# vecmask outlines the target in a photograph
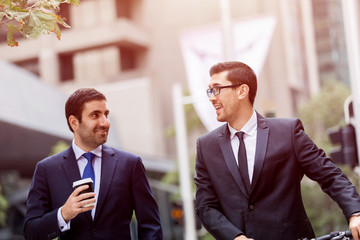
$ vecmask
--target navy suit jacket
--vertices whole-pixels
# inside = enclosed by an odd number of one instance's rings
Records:
[[[311,179],[319,183],[323,191],[338,203],[347,219],[354,212],[360,211],[360,198],[355,188],[338,167],[325,155],[324,151],[318,148],[305,133],[301,122],[297,119],[266,119],[257,114],[257,140],[253,178],[249,193],[247,191],[243,182],[231,147],[229,130],[226,124],[199,138],[197,144],[197,151],[195,183],[197,187],[196,194],[196,212],[207,230],[217,239],[232,240],[239,234],[243,234],[256,240],[270,239],[279,240],[294,240],[305,237],[312,238],[314,233],[303,206],[300,183],[305,173]]]
[[[70,229],[62,234],[58,228],[57,211],[66,201],[73,191],[72,182],[81,179],[79,170],[72,147],[62,152],[40,161],[36,166],[28,198],[24,227],[24,235],[26,239],[52,239],[60,236],[60,239],[75,239],[79,240],[100,239],[131,239],[129,226],[134,210],[138,223],[138,231],[139,239],[163,239],[160,219],[157,205],[152,193],[146,177],[145,170],[140,157],[103,145],[102,154],[101,177],[100,187],[95,216],[93,221],[90,211],[80,214],[71,220]]]

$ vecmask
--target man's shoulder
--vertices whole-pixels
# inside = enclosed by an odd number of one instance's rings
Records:
[[[299,131],[304,131],[304,127],[300,119],[296,118],[267,118],[262,120],[265,122],[263,122],[258,124],[258,128],[267,128],[272,132],[276,131],[274,132],[285,133],[291,133]]]
[[[265,121],[272,124],[293,124],[300,120],[296,118],[265,118]]]
[[[301,123],[300,119],[296,118],[266,118],[263,120],[265,120],[268,125],[268,126],[272,127],[273,126],[284,126],[282,127],[297,125],[295,124]]]
[[[103,145],[103,151],[108,154],[112,156],[120,156],[124,158],[135,159],[139,159],[140,157],[134,153],[133,153],[116,148],[111,146],[105,145]]]
[[[120,166],[120,169],[123,169],[124,171],[128,171],[125,169],[129,169],[143,165],[143,161],[142,158],[134,153],[122,150],[112,146],[103,145],[103,153],[102,157],[103,161],[108,162],[117,162],[117,166]]]

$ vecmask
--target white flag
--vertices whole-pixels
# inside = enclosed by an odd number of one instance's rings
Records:
[[[210,81],[209,70],[212,65],[224,61],[223,46],[221,23],[209,26],[185,31],[180,34],[180,40],[187,76],[189,89],[192,96],[195,110],[208,131],[212,130],[222,124],[216,120],[216,112],[206,96],[206,91]],[[276,21],[274,16],[263,16],[245,20],[232,22],[234,50],[235,59],[249,65],[258,76],[262,69],[273,33]]]

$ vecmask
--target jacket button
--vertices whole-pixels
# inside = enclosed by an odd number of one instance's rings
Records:
[[[250,205],[248,206],[249,210],[253,210],[254,208],[254,206],[252,205]]]

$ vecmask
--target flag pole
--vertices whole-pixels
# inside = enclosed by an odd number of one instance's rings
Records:
[[[218,0],[220,1],[221,15],[222,28],[223,36],[224,57],[226,61],[233,60],[234,60],[233,38],[233,35],[231,17],[229,5],[229,1],[227,0]]]
[[[184,108],[184,104],[188,104],[184,102],[184,98],[182,94],[182,88],[180,84],[176,83],[173,87],[173,104],[175,123],[177,152],[178,156],[179,178],[182,201],[183,201],[184,221],[184,240],[196,240],[197,238],[195,218],[194,198],[192,193],[191,174],[189,162],[189,158],[187,144],[186,128]]]

